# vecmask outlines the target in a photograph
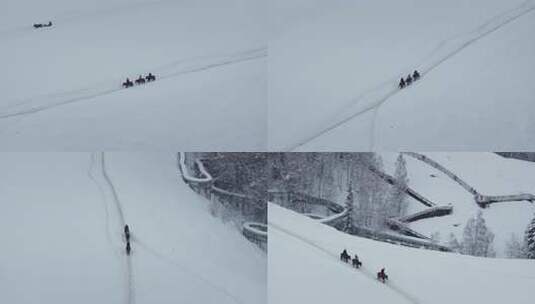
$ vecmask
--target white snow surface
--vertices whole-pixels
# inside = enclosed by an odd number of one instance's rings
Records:
[[[0,9],[0,64],[4,72],[0,77],[0,137],[2,150],[134,150],[178,150],[182,147],[190,151],[215,150],[264,150],[266,145],[266,107],[267,93],[266,58],[267,54],[266,31],[266,6],[261,0],[132,0],[53,0],[44,2],[36,0],[4,0]],[[127,76],[132,79],[153,72],[158,78],[156,82],[126,89],[120,87]],[[51,28],[33,29],[32,23],[45,23],[50,20],[55,25]]]
[[[432,151],[448,150],[501,151],[533,150],[535,146],[535,123],[533,119],[535,88],[532,84],[532,72],[535,68],[535,40],[531,38],[535,22],[535,1],[515,0],[510,1],[492,0],[422,0],[400,1],[388,0],[366,1],[315,0],[309,5],[300,1],[293,5],[287,5],[284,0],[275,0],[272,9],[277,17],[270,22],[279,24],[270,32],[268,132],[268,145],[270,150],[323,151],[415,150]],[[399,79],[416,69],[423,73],[423,78],[405,90],[397,90]],[[293,132],[287,131],[290,124]]]
[[[175,153],[105,153],[104,172],[101,153],[2,153],[0,160],[3,180],[0,184],[0,238],[2,242],[0,253],[0,303],[7,303],[266,303],[266,254],[244,238],[239,230],[210,215],[207,202],[187,187],[179,177]],[[132,254],[129,258],[124,252],[123,223],[129,224],[132,235]]]
[[[416,304],[485,303],[492,304],[511,303],[520,304],[532,302],[532,287],[535,282],[535,263],[529,260],[490,259],[398,246],[357,237],[342,233],[307,217],[273,204],[269,204],[269,254],[268,291],[270,303],[277,304],[305,303],[309,304],[336,303],[409,303]],[[350,254],[358,254],[363,266],[359,271],[339,261],[339,254],[345,247]],[[384,284],[376,280],[376,274],[384,266],[390,279]]]
[[[440,232],[441,241],[446,242],[450,233],[454,233],[461,241],[464,227],[469,218],[476,215],[478,211],[482,210],[486,223],[495,235],[494,243],[498,256],[504,256],[505,243],[514,232],[521,240],[528,224],[535,214],[535,205],[527,201],[492,203],[488,208],[482,209],[476,205],[473,195],[440,171],[421,161],[405,155],[410,187],[434,202],[439,206],[453,205],[453,213],[446,216],[421,220],[411,223],[410,227],[423,234],[429,236],[434,232]],[[530,193],[535,194],[535,163],[531,162],[504,158],[491,152],[424,152],[423,154],[429,157],[451,171],[481,193],[488,195],[504,195],[524,193]],[[397,153],[381,153],[386,172],[394,174]],[[427,208],[417,201],[410,199],[409,214]]]

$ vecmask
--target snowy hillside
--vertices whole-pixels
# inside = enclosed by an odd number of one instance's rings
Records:
[[[233,0],[228,1],[200,0],[173,1],[169,0],[103,0],[89,1],[53,0],[44,2],[35,0],[5,0],[0,11],[0,66],[4,67],[0,80],[0,136],[4,149],[90,150],[94,149],[147,150],[175,150],[181,147],[196,150],[262,150],[266,144],[266,28],[266,9],[263,1]],[[128,77],[133,80],[150,72],[156,75],[157,81],[125,89],[120,85]],[[31,26],[35,23],[48,23],[53,22],[53,27],[36,29]]]
[[[315,1],[310,5],[303,4],[285,5],[283,0],[276,0],[272,8],[276,16],[270,38],[269,77],[269,146],[270,150],[333,151],[393,150],[529,150],[535,148],[535,124],[533,120],[535,88],[532,84],[532,72],[535,68],[535,40],[530,38],[535,27],[535,0],[512,0],[395,1],[389,0],[367,1]],[[402,91],[397,88],[400,77],[404,77],[417,68],[423,75],[422,79]],[[291,123],[293,132],[286,132]]]
[[[421,220],[409,224],[411,228],[428,236],[435,232],[439,232],[443,241],[447,241],[451,231],[460,239],[467,220],[481,209],[489,227],[495,235],[495,246],[499,257],[503,255],[504,245],[513,232],[521,239],[528,223],[532,220],[535,210],[534,204],[527,201],[503,202],[491,204],[488,208],[482,209],[476,204],[473,194],[467,191],[456,182],[442,172],[415,158],[405,155],[410,187],[439,206],[453,205],[453,214],[441,217]],[[436,153],[422,153],[453,173],[482,194],[487,195],[510,195],[524,193],[535,194],[535,163],[530,162],[504,158],[493,153],[454,153],[438,152]],[[387,153],[382,153],[386,172],[394,173],[397,154]],[[420,211],[427,208],[420,203],[412,199],[409,208],[409,213]]]
[[[266,254],[243,237],[239,230],[210,215],[207,202],[192,191],[181,181],[176,164],[176,154],[110,153],[103,155],[99,153],[2,153],[0,159],[3,181],[0,185],[0,238],[2,242],[0,253],[0,303],[266,303]],[[126,256],[122,232],[124,223],[129,224],[132,235],[132,255]]]
[[[532,302],[532,287],[535,282],[535,264],[528,260],[489,259],[403,247],[347,235],[307,217],[275,205],[269,204],[269,225],[270,223],[268,290],[271,304],[301,303],[330,303],[334,302],[347,303],[411,303],[415,304],[432,303],[440,304],[461,303],[486,303],[490,304],[509,303],[519,304]],[[345,248],[352,254],[357,253],[364,265],[359,271],[339,261],[339,253]],[[376,280],[376,271],[385,266],[390,279],[384,284]]]

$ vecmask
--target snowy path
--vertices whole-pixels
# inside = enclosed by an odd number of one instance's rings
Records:
[[[361,273],[371,280],[378,284],[382,284],[390,289],[405,299],[409,303],[417,304],[421,302],[414,296],[402,290],[394,284],[391,280],[384,284],[378,281],[377,280],[375,275],[371,270],[367,270],[364,264],[359,270],[355,270],[350,264],[345,264],[340,262],[338,254],[334,253],[329,250],[324,248],[318,244],[304,237],[290,231],[291,230],[286,229],[271,221],[268,221],[269,229],[274,229],[291,237],[301,242],[303,242],[321,252],[337,263],[342,267],[347,267],[351,271]]]
[[[38,96],[13,103],[0,109],[0,119],[32,114],[46,110],[69,104],[91,99],[125,90],[121,85],[124,79],[110,79],[86,88],[58,92],[42,96]],[[172,62],[149,70],[157,76],[157,81],[130,88],[127,90],[137,90],[155,85],[161,81],[170,78],[211,69],[267,57],[267,47],[261,47],[227,55],[209,56],[194,58]],[[135,75],[139,75],[139,72],[132,72],[128,74],[131,78]],[[141,72],[142,75],[147,72]]]
[[[338,114],[321,128],[302,140],[293,145],[284,148],[283,151],[293,151],[315,139],[335,129],[349,121],[371,110],[375,110],[372,121],[371,130],[370,150],[373,151],[375,147],[375,141],[374,137],[375,129],[375,121],[377,114],[378,108],[390,98],[400,92],[398,84],[401,75],[405,75],[408,71],[400,71],[399,73],[377,86],[366,91],[339,110]],[[442,41],[429,56],[419,64],[415,65],[415,69],[419,70],[423,78],[428,73],[455,55],[479,40],[484,37],[496,31],[502,27],[532,11],[535,9],[535,1],[529,0],[521,5],[492,18],[478,27],[466,33],[453,38]],[[420,79],[416,84],[424,80]],[[412,88],[408,87],[403,90]]]
[[[120,222],[115,222],[114,229],[110,232],[109,227],[110,213],[106,206],[106,222],[109,241],[113,240],[113,235],[118,235],[122,234],[122,230],[126,223],[121,203],[114,185],[107,172],[104,152],[100,152],[91,154],[90,170],[89,174],[91,178],[97,185],[107,203],[113,200],[113,206],[116,212],[116,215]],[[135,294],[133,278],[132,255],[126,255],[126,259],[125,263],[126,269],[126,298],[125,303],[131,304],[135,303]],[[120,241],[125,241],[123,237]],[[121,250],[121,254],[123,254],[124,250]]]

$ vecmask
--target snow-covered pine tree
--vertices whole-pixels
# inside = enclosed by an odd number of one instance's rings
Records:
[[[391,189],[390,201],[390,216],[398,217],[406,215],[407,209],[407,195],[406,190],[408,186],[408,177],[406,165],[406,162],[402,154],[400,153],[396,161],[396,165],[394,177],[397,183],[393,185]]]
[[[523,258],[524,256],[523,247],[521,243],[515,233],[512,233],[509,240],[506,242],[506,246],[505,253],[508,258]]]
[[[525,249],[525,254],[528,259],[535,259],[535,216],[526,229],[525,234],[525,245],[524,243]]]
[[[353,221],[353,217],[354,197],[351,182],[349,182],[348,191],[347,196],[345,202],[345,208],[347,209],[348,215],[346,219],[346,221],[344,229],[345,232],[349,232],[352,231],[354,223]]]
[[[495,253],[493,246],[494,235],[489,229],[486,225],[481,209],[475,217],[469,219],[465,227],[463,235],[462,249],[461,253],[469,255],[487,257],[494,257]]]
[[[448,243],[449,248],[454,252],[459,253],[461,252],[462,248],[461,244],[459,242],[456,237],[453,233],[450,233]]]

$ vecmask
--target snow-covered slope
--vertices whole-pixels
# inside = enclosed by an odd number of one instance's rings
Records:
[[[0,159],[3,181],[0,185],[0,238],[2,242],[0,253],[0,303],[252,303],[266,303],[266,255],[241,235],[239,230],[223,223],[209,214],[206,201],[189,189],[181,180],[177,171],[175,154],[111,153],[102,154],[74,153],[2,153]],[[127,257],[122,236],[123,222],[129,224],[132,234],[132,255]]]
[[[529,150],[534,148],[535,124],[531,118],[535,108],[532,101],[535,93],[530,74],[535,67],[535,41],[529,38],[535,25],[535,1],[465,0],[441,1],[395,1],[391,0],[363,1],[332,5],[330,1],[315,1],[316,9],[312,10],[307,5],[300,15],[297,8],[285,5],[279,0],[274,8],[286,12],[277,20],[282,23],[273,31],[270,44],[269,107],[269,146],[271,150],[292,149],[311,151],[326,150],[425,150]],[[426,74],[417,83],[402,91],[397,90],[398,79],[417,69]],[[286,132],[288,124],[292,124],[293,132]],[[299,16],[296,22],[291,16]]]
[[[233,0],[229,1],[197,0],[174,1],[170,0],[117,0],[75,1],[55,0],[43,2],[35,0],[6,0],[0,11],[0,66],[4,67],[0,80],[0,139],[4,144],[3,149],[34,149],[71,150],[118,149],[124,150],[155,149],[175,150],[183,146],[191,150],[262,150],[266,144],[266,33],[266,9],[263,1]],[[153,72],[158,78],[156,82],[123,90],[121,84],[127,76],[132,79]],[[32,23],[45,23],[52,20],[54,27],[35,30]]]
[[[268,290],[270,303],[277,304],[304,303],[317,304],[338,302],[343,303],[434,303],[438,304],[463,303],[486,303],[490,304],[509,303],[532,303],[532,287],[535,282],[535,264],[528,260],[489,259],[403,247],[351,236],[304,216],[270,203],[269,208],[269,225],[270,223]],[[357,253],[365,266],[360,270],[356,270],[340,262],[339,255],[344,247],[352,254]],[[376,271],[385,266],[390,280],[385,284],[376,280]]]
[[[495,235],[495,245],[498,255],[502,257],[505,243],[514,232],[521,239],[529,221],[533,218],[535,211],[535,206],[528,201],[506,202],[491,204],[488,208],[482,209],[475,203],[474,196],[445,174],[426,163],[406,155],[407,168],[410,187],[441,206],[453,205],[453,213],[447,216],[422,220],[411,223],[411,228],[421,233],[428,235],[435,232],[440,232],[443,241],[447,241],[449,233],[453,232],[458,238],[462,238],[462,232],[469,217],[475,216],[478,210],[482,210],[488,225]],[[435,161],[456,175],[479,192],[486,195],[505,195],[525,193],[535,194],[535,163],[504,158],[493,153],[483,153],[438,152],[423,154]],[[386,172],[394,173],[397,154],[382,153]],[[412,200],[409,207],[409,213],[422,210],[427,208],[419,203]]]

